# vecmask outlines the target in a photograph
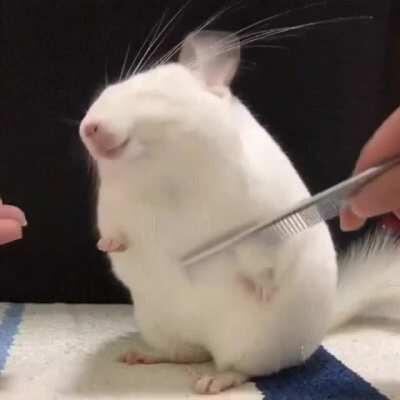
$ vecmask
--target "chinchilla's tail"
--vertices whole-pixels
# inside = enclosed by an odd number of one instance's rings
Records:
[[[400,307],[400,241],[387,234],[380,232],[375,232],[351,248],[339,262],[339,274],[336,307],[333,323],[331,327],[333,330],[349,321],[354,317],[359,316],[376,306],[389,302],[398,301]]]

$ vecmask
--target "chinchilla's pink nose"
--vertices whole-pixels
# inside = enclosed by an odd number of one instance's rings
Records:
[[[106,122],[92,118],[81,121],[79,132],[83,142],[91,154],[96,157],[100,156],[101,157],[112,158],[118,153],[114,151],[117,148],[123,143],[124,139],[122,136],[114,133]]]
[[[98,133],[102,131],[101,124],[95,121],[86,121],[88,122],[83,122],[81,126],[81,135],[87,137],[87,138],[91,138],[97,134]]]

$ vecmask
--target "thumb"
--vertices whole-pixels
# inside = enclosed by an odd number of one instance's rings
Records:
[[[4,220],[0,220],[0,245],[2,245],[22,238],[22,230],[21,226],[17,221],[10,219],[2,219]]]
[[[365,223],[366,221],[364,218],[360,217],[352,211],[350,207],[346,207],[341,211],[340,216],[340,226],[342,230],[343,231],[347,232],[348,231],[352,231],[360,229]]]

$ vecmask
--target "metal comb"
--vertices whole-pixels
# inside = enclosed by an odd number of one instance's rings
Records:
[[[396,157],[377,166],[370,168],[363,172],[325,190],[316,195],[302,201],[279,216],[271,220],[248,224],[237,228],[217,237],[195,249],[192,250],[182,257],[180,261],[183,266],[188,266],[201,261],[228,248],[261,231],[266,244],[276,244],[295,235],[308,229],[321,222],[330,220],[338,216],[346,201],[353,196],[362,188],[385,172],[400,163],[400,157]]]

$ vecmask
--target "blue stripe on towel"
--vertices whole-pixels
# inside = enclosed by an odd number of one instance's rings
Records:
[[[253,379],[258,389],[265,395],[265,399],[272,400],[384,400],[388,400],[388,398],[379,393],[377,390],[355,373],[349,369],[333,356],[321,347],[316,352],[304,365],[282,371],[272,376]]]
[[[24,304],[10,304],[6,311],[0,324],[0,372],[2,372],[5,366],[9,353],[10,347],[12,346],[13,342],[15,336],[18,331],[18,328],[22,319],[24,308]]]

